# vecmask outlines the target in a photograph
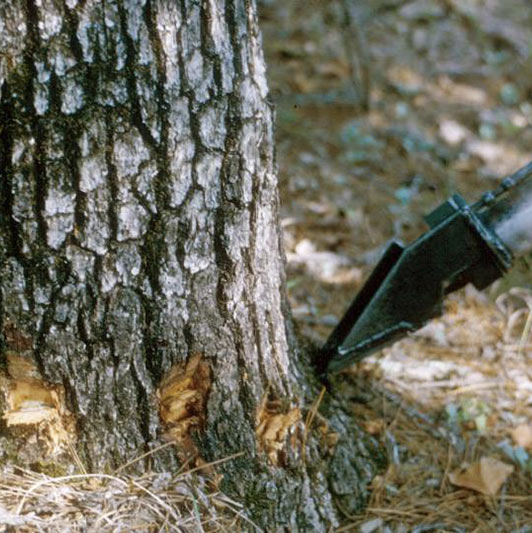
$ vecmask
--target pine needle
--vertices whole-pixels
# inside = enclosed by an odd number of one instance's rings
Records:
[[[302,441],[302,460],[305,464],[306,452],[306,444],[309,432],[313,421],[317,413],[327,388],[323,386],[317,398],[313,404],[307,415],[305,422],[304,434]]]

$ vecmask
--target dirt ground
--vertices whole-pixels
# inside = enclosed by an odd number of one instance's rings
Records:
[[[422,217],[456,191],[471,202],[532,158],[532,4],[526,0],[385,0],[284,2],[272,0],[262,2],[261,19],[271,89],[277,112],[277,144],[290,299],[300,333],[318,344],[324,342],[392,237],[408,243],[426,229]],[[471,286],[447,298],[445,315],[409,338],[351,368],[344,377],[353,397],[353,410],[368,430],[381,439],[389,453],[390,467],[373,481],[370,504],[362,516],[346,516],[341,531],[384,532],[429,531],[532,532],[532,436],[532,379],[529,333],[532,311],[532,276],[525,260],[504,279],[480,294]],[[501,487],[491,491],[478,487],[478,479],[492,474],[478,465],[507,464]],[[468,486],[457,470],[477,465]],[[369,111],[364,110],[364,98],[369,97]]]

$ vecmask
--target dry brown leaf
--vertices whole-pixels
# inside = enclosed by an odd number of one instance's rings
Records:
[[[513,429],[511,433],[512,438],[517,445],[524,448],[528,448],[532,447],[532,425],[522,424]]]
[[[449,479],[451,483],[457,486],[471,489],[486,495],[493,496],[497,493],[502,485],[513,471],[514,467],[491,457],[482,457],[479,462],[473,464],[464,469],[459,469],[449,474]]]

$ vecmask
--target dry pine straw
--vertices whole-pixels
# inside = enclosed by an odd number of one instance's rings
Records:
[[[355,531],[375,520],[382,525],[374,531],[438,531],[491,532],[530,531],[526,528],[532,525],[532,476],[516,465],[513,473],[495,498],[450,485],[448,474],[466,463],[473,463],[481,457],[492,456],[510,464],[496,444],[509,435],[512,425],[502,411],[513,409],[514,418],[532,419],[532,408],[515,386],[480,388],[467,386],[467,375],[459,379],[442,379],[433,383],[408,381],[396,382],[396,378],[389,379],[374,359],[353,372],[358,387],[369,389],[370,402],[353,405],[356,416],[371,434],[379,438],[388,451],[390,467],[372,481],[369,505],[362,515],[347,518],[341,531]],[[481,302],[467,294],[460,294],[452,304],[452,312],[441,319],[447,331],[467,339],[461,350],[448,348],[445,360],[455,359],[457,363],[470,368],[472,373],[484,373],[488,382],[494,375],[510,381],[513,376],[529,376],[530,349],[523,349],[523,330],[530,321],[524,312],[520,325],[511,324],[514,311],[507,312],[486,301]],[[486,429],[480,433],[469,421],[453,427],[445,423],[445,405],[468,398],[478,398],[489,406],[490,414]],[[443,349],[431,350],[426,341],[410,339],[401,349],[415,358],[420,366],[442,358]],[[488,365],[482,354],[486,344],[491,344],[493,353]],[[491,330],[491,337],[479,333]],[[516,330],[513,334],[507,330],[510,326]]]
[[[0,475],[0,531],[35,532],[87,532],[144,531],[215,532],[220,531],[259,530],[244,516],[241,505],[219,492],[213,492],[204,478],[198,476],[191,470],[174,475],[166,474],[152,474],[134,478],[119,472],[115,475],[97,474],[81,474],[54,478],[46,475],[15,468]]]
[[[393,530],[401,525],[407,527],[406,531],[428,531],[444,531],[485,532],[518,531],[520,527],[532,524],[532,496],[530,492],[530,480],[524,472],[516,470],[500,494],[492,498],[467,490],[460,489],[451,485],[448,480],[448,473],[460,465],[462,459],[454,454],[452,446],[446,438],[436,439],[427,428],[423,427],[402,409],[382,425],[382,439],[389,442],[392,438],[397,445],[402,447],[406,456],[401,464],[391,464],[385,472],[373,480],[371,497],[365,513],[356,517],[351,517],[340,530],[347,531],[357,531],[360,526],[378,517]],[[486,453],[494,453],[493,444],[488,440],[478,443],[472,454],[475,458]],[[433,529],[422,529],[431,525]],[[387,439],[386,433],[393,435]]]

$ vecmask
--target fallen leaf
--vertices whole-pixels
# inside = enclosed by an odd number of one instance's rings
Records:
[[[464,469],[459,469],[449,474],[449,478],[452,484],[457,486],[471,489],[486,495],[493,496],[497,493],[502,485],[513,471],[514,467],[491,457],[482,457],[480,461],[471,465]]]
[[[524,448],[532,448],[532,426],[524,424],[522,424],[513,429],[511,433],[512,439],[514,440],[515,444]]]

